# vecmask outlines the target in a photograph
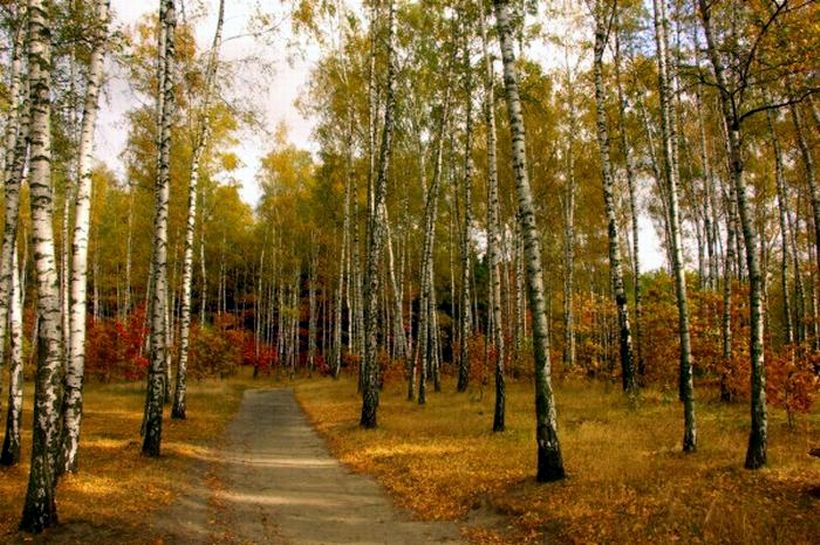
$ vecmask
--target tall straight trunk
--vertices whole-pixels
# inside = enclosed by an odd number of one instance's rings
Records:
[[[309,316],[308,323],[308,349],[307,362],[309,374],[313,372],[315,368],[317,325],[317,310],[316,306],[317,300],[317,289],[318,249],[315,235],[311,239],[310,262],[308,268],[308,312]]]
[[[563,281],[563,320],[564,330],[562,360],[565,369],[573,368],[576,363],[576,340],[574,302],[575,237],[575,215],[577,182],[575,176],[575,140],[577,128],[577,114],[574,84],[568,68],[566,78],[567,105],[569,117],[566,150],[566,174],[562,206],[564,224],[563,239],[563,266],[564,270]]]
[[[722,346],[723,367],[719,377],[720,399],[727,402],[732,400],[733,395],[728,386],[728,372],[731,366],[732,352],[731,305],[732,287],[734,276],[732,269],[735,263],[735,241],[736,233],[735,216],[733,212],[734,190],[730,187],[726,205],[726,249],[724,263],[723,305],[722,326]]]
[[[444,147],[449,114],[451,89],[448,81],[443,98],[441,116],[438,127],[433,169],[433,176],[426,194],[424,228],[425,233],[422,254],[421,272],[420,317],[419,321],[420,341],[417,345],[420,369],[418,392],[418,402],[421,406],[426,403],[426,384],[428,375],[432,372],[437,358],[437,345],[438,330],[435,324],[436,311],[434,281],[434,253],[439,190],[441,183]]]
[[[204,190],[201,193],[201,211],[199,253],[200,277],[200,325],[206,324],[206,317],[208,294],[208,289],[205,246],[206,236],[205,222],[206,214],[206,196]]]
[[[10,466],[18,464],[21,459],[21,440],[23,397],[23,316],[22,294],[16,247],[13,253],[12,285],[9,318],[10,340],[9,371],[9,389],[5,436],[0,454],[0,465]]]
[[[395,257],[393,249],[393,238],[390,226],[389,218],[385,217],[387,256],[387,274],[393,294],[392,306],[393,310],[392,314],[393,334],[395,350],[395,357],[401,360],[405,366],[406,371],[409,371],[410,360],[406,336],[404,328],[403,311],[403,287],[401,281],[397,277],[395,261]],[[388,213],[385,208],[385,215]]]
[[[78,454],[82,413],[87,310],[88,252],[92,183],[93,141],[98,109],[98,102],[108,30],[109,12],[109,0],[97,0],[96,5],[96,19],[93,31],[93,47],[89,61],[85,100],[81,124],[78,155],[75,220],[71,250],[70,315],[69,319],[68,354],[64,387],[62,458],[58,472],[76,472],[78,468]]]
[[[746,469],[756,469],[765,465],[767,456],[767,419],[765,381],[762,290],[759,243],[754,223],[750,191],[744,179],[744,166],[741,133],[741,119],[727,80],[722,60],[718,52],[712,24],[710,8],[706,0],[697,0],[706,39],[707,50],[720,93],[721,110],[727,128],[730,157],[730,173],[735,188],[737,204],[746,251],[746,262],[749,280],[751,388],[751,427],[745,463]]]
[[[471,329],[472,324],[470,287],[471,283],[471,255],[470,232],[472,221],[472,185],[473,181],[472,140],[473,125],[472,104],[473,99],[472,68],[470,60],[469,37],[469,28],[464,28],[463,65],[465,79],[464,90],[466,95],[465,112],[465,140],[463,190],[464,207],[463,228],[461,240],[461,251],[462,269],[460,307],[459,367],[457,391],[465,392],[469,383],[470,371],[469,342],[472,334]]]
[[[368,429],[377,427],[377,412],[379,404],[378,371],[378,300],[380,284],[379,266],[385,237],[385,214],[388,171],[392,144],[395,101],[395,86],[396,64],[394,49],[396,30],[395,6],[393,0],[388,0],[387,66],[386,97],[382,138],[379,156],[378,175],[374,188],[372,221],[368,233],[367,267],[365,272],[364,317],[365,335],[363,397],[360,426]]]
[[[787,210],[788,206],[786,192],[782,151],[778,137],[775,131],[774,120],[774,114],[772,110],[767,110],[767,120],[775,162],[775,175],[781,248],[780,274],[783,309],[783,327],[784,343],[788,345],[794,341],[794,332],[792,318],[790,296],[788,284],[789,268],[789,246],[788,239]]]
[[[791,214],[787,213],[786,217],[788,225],[789,238],[789,242],[791,250],[792,263],[794,271],[795,299],[794,339],[799,344],[805,342],[806,338],[805,323],[805,295],[802,276],[800,269],[800,263],[795,231],[794,221]]]
[[[159,22],[160,20],[159,55],[158,133],[157,140],[158,154],[153,235],[153,254],[150,333],[150,355],[142,453],[155,458],[160,455],[164,394],[166,386],[165,372],[167,343],[166,329],[168,325],[166,309],[167,301],[167,266],[168,208],[170,185],[170,159],[172,114],[174,105],[174,84],[173,80],[175,47],[174,40],[176,17],[174,0],[161,0]]]
[[[812,308],[816,308],[818,304],[816,299],[820,291],[820,185],[818,185],[812,151],[805,133],[802,117],[796,104],[791,104],[790,113],[797,137],[798,146],[805,171],[806,181],[808,185],[814,230],[814,240],[815,248],[814,255],[816,262],[816,267],[813,275],[814,285],[813,291],[814,295],[811,300]],[[815,349],[820,348],[820,338],[818,338],[818,325],[816,319],[812,321],[814,332],[814,343]],[[814,311],[812,316],[816,318]]]
[[[132,270],[133,236],[134,206],[134,187],[132,183],[128,183],[128,212],[127,225],[126,248],[125,280],[124,301],[121,316],[122,323],[126,323],[127,317],[131,310],[131,300],[132,284],[131,286]]]
[[[342,348],[342,320],[343,298],[345,287],[349,285],[349,280],[347,276],[348,269],[350,217],[351,188],[353,181],[353,121],[352,112],[348,110],[345,158],[345,177],[343,211],[342,240],[340,252],[338,284],[335,296],[333,332],[332,376],[337,379],[341,373]],[[348,309],[350,307],[348,295]]]
[[[632,236],[632,255],[633,291],[635,306],[635,356],[637,360],[637,370],[639,377],[644,374],[645,366],[642,348],[642,303],[639,230],[639,212],[636,194],[636,185],[635,166],[626,126],[626,111],[627,105],[621,77],[620,32],[620,28],[616,28],[615,37],[614,60],[618,102],[618,120],[620,139],[620,143],[625,160],[625,167],[630,213]]]
[[[624,391],[631,393],[637,390],[634,369],[634,360],[627,298],[624,283],[620,252],[620,234],[618,228],[615,206],[614,183],[610,155],[608,130],[605,107],[605,91],[603,77],[603,55],[607,41],[611,23],[611,15],[609,8],[605,8],[603,0],[597,0],[595,14],[596,23],[594,57],[594,70],[597,136],[602,167],[603,193],[608,226],[609,256],[612,286],[618,315],[622,381]]]
[[[497,155],[497,140],[493,68],[492,59],[488,51],[488,42],[484,2],[480,6],[480,27],[482,42],[482,55],[484,66],[484,113],[486,126],[487,166],[487,228],[488,232],[487,253],[489,272],[491,311],[488,320],[488,331],[492,331],[492,338],[495,345],[495,395],[493,425],[493,431],[498,432],[504,431],[506,418],[505,343],[501,305],[501,277],[499,264],[501,259],[500,220]],[[485,348],[489,342],[490,336],[488,335]]]
[[[691,347],[689,329],[689,318],[685,274],[682,249],[678,194],[679,176],[677,140],[677,119],[674,103],[674,91],[671,77],[669,73],[668,28],[665,7],[665,0],[653,0],[655,36],[658,64],[658,76],[661,111],[662,148],[664,161],[664,173],[668,192],[670,209],[670,233],[672,237],[673,270],[675,282],[678,312],[680,363],[679,374],[679,395],[684,407],[684,425],[683,452],[694,452],[697,447],[697,435],[695,419]]]
[[[524,274],[524,260],[523,239],[520,226],[517,222],[513,236],[514,252],[515,258],[510,267],[514,270],[516,290],[515,305],[516,320],[515,337],[514,343],[515,347],[515,360],[520,361],[522,354],[526,332],[526,284]]]
[[[551,384],[548,327],[544,299],[540,241],[536,224],[526,162],[525,134],[510,24],[508,0],[493,0],[504,69],[504,78],[507,107],[509,114],[512,139],[512,154],[518,200],[518,219],[524,241],[530,302],[533,322],[533,342],[535,369],[536,438],[537,444],[537,481],[542,482],[562,479],[565,475],[557,430],[557,417]]]
[[[16,13],[17,18],[11,53],[10,76],[8,91],[9,110],[6,120],[3,163],[2,180],[4,186],[5,214],[0,257],[0,370],[2,370],[4,357],[3,348],[5,342],[12,288],[13,257],[17,234],[20,199],[20,189],[26,157],[29,119],[28,100],[25,95],[29,86],[24,85],[22,77],[26,43],[25,14],[25,7],[19,7]],[[0,380],[0,395],[2,392],[2,384]]]
[[[695,100],[699,132],[700,150],[700,158],[705,196],[705,204],[703,212],[708,258],[708,274],[705,285],[709,289],[716,289],[718,276],[717,241],[717,212],[714,175],[707,144],[706,125],[703,109],[703,86],[699,84],[695,88]],[[695,70],[700,71],[700,46],[696,27],[693,31],[693,38],[695,53]]]
[[[53,229],[53,192],[51,176],[51,143],[50,126],[51,104],[51,37],[50,3],[43,0],[28,0],[29,29],[30,141],[29,181],[31,198],[32,240],[36,274],[38,334],[31,459],[28,487],[20,527],[22,531],[38,533],[57,523],[57,510],[55,498],[56,474],[56,454],[60,436],[59,432],[61,400],[62,350],[61,311]]]
[[[186,419],[187,368],[191,319],[191,307],[193,276],[193,258],[200,170],[200,163],[211,134],[210,109],[216,81],[219,49],[221,45],[224,16],[224,0],[220,0],[217,23],[206,71],[205,88],[200,123],[193,150],[189,180],[188,206],[185,231],[182,282],[181,290],[180,343],[171,419]]]

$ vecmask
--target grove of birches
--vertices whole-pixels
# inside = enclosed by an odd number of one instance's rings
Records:
[[[820,184],[817,177],[820,136],[820,6],[811,0],[371,0],[302,0],[284,3],[286,20],[267,14],[264,1],[248,23],[249,33],[285,55],[317,55],[295,108],[314,122],[311,150],[293,145],[287,125],[265,126],[262,102],[277,101],[244,80],[250,70],[275,79],[268,59],[225,60],[222,27],[233,2],[210,2],[210,20],[196,1],[157,0],[158,15],[117,25],[108,0],[11,0],[0,2],[0,118],[4,198],[0,285],[4,439],[0,461],[7,466],[20,463],[23,395],[33,398],[31,464],[20,529],[37,533],[57,523],[56,483],[63,474],[82,471],[83,384],[88,382],[143,381],[146,386],[143,426],[132,431],[145,457],[161,456],[163,418],[186,419],[186,381],[228,376],[249,365],[255,376],[359,377],[362,428],[379,427],[379,391],[387,381],[405,383],[408,403],[435,404],[437,391],[485,388],[495,401],[487,429],[505,430],[505,383],[524,380],[534,387],[534,475],[538,482],[561,480],[574,452],[562,446],[553,385],[568,378],[612,382],[637,404],[646,388],[671,392],[680,407],[680,449],[694,454],[699,448],[697,399],[748,404],[748,448],[737,464],[753,471],[767,464],[767,413],[784,410],[792,424],[810,410],[820,371]],[[112,70],[124,78],[133,98],[118,126],[128,135],[119,170],[95,153],[95,126]],[[235,172],[253,158],[242,157],[242,140],[249,133],[266,134],[267,150],[256,176],[262,195],[252,204],[242,201]],[[647,240],[658,240],[660,268],[645,267]],[[195,31],[205,21],[216,21],[207,44],[197,42]]]

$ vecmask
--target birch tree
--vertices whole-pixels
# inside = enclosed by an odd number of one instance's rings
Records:
[[[206,68],[204,98],[191,161],[191,169],[189,175],[189,187],[184,245],[180,325],[179,355],[171,418],[176,419],[186,419],[187,367],[190,337],[192,288],[194,263],[193,257],[196,228],[197,202],[200,194],[198,190],[202,156],[208,144],[211,131],[210,108],[214,93],[224,17],[224,0],[220,0],[218,9],[217,24]]]
[[[386,98],[377,176],[373,194],[373,207],[368,236],[365,277],[364,312],[364,330],[365,346],[363,364],[363,384],[362,395],[363,399],[360,426],[367,429],[377,427],[377,413],[379,402],[378,377],[378,307],[380,280],[379,266],[386,233],[385,222],[385,205],[394,121],[396,62],[394,49],[396,36],[396,18],[394,0],[388,0],[388,25],[386,45],[387,63]]]
[[[741,110],[743,95],[736,92],[748,82],[735,80],[728,74],[718,49],[714,27],[712,7],[704,0],[698,0],[699,13],[706,41],[706,49],[719,94],[722,118],[728,132],[726,140],[731,176],[745,249],[749,286],[750,327],[751,399],[751,428],[745,463],[746,469],[755,469],[765,465],[767,457],[767,440],[768,434],[765,383],[762,284],[758,233],[754,223],[750,189],[744,178],[743,142],[741,133],[742,123],[748,113]]]
[[[51,142],[50,127],[51,105],[51,51],[52,23],[50,18],[51,4],[46,0],[28,0],[30,119],[30,152],[29,183],[31,195],[32,241],[36,276],[38,348],[34,400],[33,431],[29,480],[20,527],[22,531],[39,533],[57,523],[57,508],[55,498],[56,476],[56,454],[60,437],[59,432],[61,400],[62,352],[61,314],[53,230],[53,192],[51,176]]]
[[[557,413],[552,392],[549,347],[549,336],[545,305],[541,261],[540,239],[537,229],[527,168],[525,134],[518,82],[518,73],[515,63],[508,0],[493,0],[504,71],[504,80],[506,99],[512,137],[512,153],[518,203],[518,220],[523,239],[529,297],[533,324],[533,343],[535,370],[536,439],[537,445],[537,481],[542,482],[561,480],[565,475],[557,430]]]
[[[92,181],[93,142],[96,124],[109,17],[109,0],[98,0],[95,5],[96,10],[94,24],[91,30],[92,41],[79,141],[77,173],[79,177],[76,189],[75,222],[72,241],[69,326],[68,345],[68,357],[66,369],[63,415],[62,458],[58,471],[73,472],[78,471],[78,453],[83,401],[82,394],[84,375],[87,307],[87,273]]]
[[[150,351],[148,381],[146,396],[142,453],[155,458],[160,455],[164,395],[166,385],[165,370],[167,345],[167,254],[168,232],[168,208],[170,185],[170,164],[171,128],[174,103],[174,64],[175,46],[174,42],[176,19],[175,0],[160,0],[160,26],[158,44],[158,75],[157,120],[158,124],[157,145],[157,179],[155,189],[155,206],[153,230],[153,245],[150,290]]]
[[[25,5],[21,5],[13,12],[14,20],[10,20],[12,40],[11,46],[8,94],[9,110],[5,125],[3,166],[4,204],[5,208],[2,244],[0,251],[0,370],[2,370],[4,354],[2,348],[5,344],[12,288],[12,262],[17,236],[21,182],[27,157],[27,144],[30,114],[28,106],[30,98],[26,96],[29,86],[23,77],[24,61],[27,53],[25,37],[27,33]]]
[[[464,22],[463,53],[464,91],[466,96],[465,105],[465,134],[464,157],[463,194],[463,228],[461,238],[461,253],[462,267],[460,312],[459,356],[459,366],[457,391],[465,392],[469,383],[470,371],[469,345],[471,334],[472,316],[470,311],[472,302],[470,289],[471,277],[471,251],[472,197],[473,172],[472,149],[473,125],[472,103],[473,99],[472,70],[470,55],[469,25]]]
[[[697,445],[697,436],[695,419],[688,304],[681,238],[680,215],[678,196],[679,175],[677,141],[677,118],[673,103],[673,89],[669,72],[668,31],[668,22],[666,18],[665,0],[653,0],[656,49],[658,68],[658,79],[661,108],[662,153],[664,160],[664,175],[668,192],[670,228],[672,252],[672,265],[677,299],[680,352],[679,394],[684,406],[684,425],[683,452],[695,452]]]
[[[605,89],[603,77],[603,56],[612,26],[615,9],[615,3],[610,4],[608,0],[596,0],[594,7],[595,27],[594,60],[593,64],[596,108],[596,125],[603,180],[603,193],[607,220],[608,246],[612,288],[614,293],[619,325],[619,340],[623,390],[631,394],[637,390],[634,369],[634,359],[628,306],[620,255],[620,235],[616,216],[613,171],[610,155],[609,133],[605,108]]]
[[[489,268],[489,290],[491,311],[492,337],[495,344],[495,395],[493,425],[493,431],[498,432],[504,431],[506,426],[505,343],[501,305],[501,278],[500,263],[501,259],[500,216],[497,155],[497,133],[496,128],[493,62],[488,50],[488,41],[484,2],[479,2],[479,21],[482,44],[482,59],[484,66],[483,80],[484,88],[484,112],[486,127],[487,165],[487,257]]]
[[[22,294],[16,247],[13,256],[12,285],[9,318],[10,339],[9,372],[9,389],[5,436],[0,454],[0,464],[10,466],[18,464],[21,458],[21,439],[23,400],[23,322]]]

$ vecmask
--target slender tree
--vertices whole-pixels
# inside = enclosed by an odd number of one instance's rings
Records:
[[[83,401],[82,395],[84,376],[87,306],[87,274],[92,182],[93,140],[97,116],[109,17],[109,0],[98,0],[95,5],[96,11],[92,34],[92,48],[89,63],[79,141],[75,214],[71,256],[70,308],[68,346],[68,360],[66,368],[63,415],[62,460],[58,471],[73,472],[78,471],[78,454]]]
[[[29,183],[31,195],[32,239],[36,276],[38,337],[37,364],[34,400],[33,433],[29,479],[20,528],[26,532],[39,533],[57,523],[57,508],[55,498],[56,476],[56,455],[59,443],[62,367],[62,347],[61,314],[53,230],[53,193],[51,175],[51,142],[50,127],[51,105],[51,41],[52,37],[51,4],[45,0],[28,0],[29,39],[30,139]]]
[[[671,242],[673,259],[672,264],[675,282],[678,312],[680,362],[679,375],[679,394],[684,406],[684,425],[683,452],[695,452],[697,445],[697,438],[694,403],[691,345],[690,341],[688,305],[682,247],[678,195],[679,177],[678,154],[677,116],[674,110],[672,81],[669,73],[668,28],[665,7],[665,0],[653,0],[655,36],[657,54],[659,91],[661,108],[662,153],[664,161],[664,176],[668,192]]]
[[[224,0],[220,0],[218,10],[217,25],[208,59],[205,78],[205,88],[202,108],[192,156],[189,177],[188,205],[184,245],[181,304],[180,315],[180,345],[176,379],[171,417],[175,419],[186,419],[187,364],[189,351],[191,316],[191,306],[194,262],[193,264],[194,241],[195,236],[199,180],[202,158],[211,134],[210,111],[216,83],[219,50],[221,45],[224,19]]]
[[[170,164],[171,128],[174,103],[174,84],[173,80],[175,47],[174,43],[176,19],[175,0],[161,0],[160,4],[158,52],[158,67],[159,81],[157,107],[158,132],[157,139],[157,179],[155,189],[155,204],[153,234],[153,246],[150,289],[150,358],[144,422],[144,439],[142,449],[144,455],[155,457],[160,455],[163,409],[166,384],[165,374],[167,343],[167,265],[168,209],[170,182]]]
[[[469,25],[464,22],[463,37],[463,57],[465,108],[465,134],[463,192],[463,228],[461,236],[461,252],[462,268],[460,308],[459,357],[459,367],[457,391],[465,392],[469,383],[470,373],[469,341],[472,334],[471,296],[470,287],[472,275],[471,260],[472,193],[473,175],[472,147],[473,129],[473,88],[472,67],[470,57]]]
[[[767,421],[764,356],[762,281],[761,276],[759,242],[753,216],[750,189],[744,178],[744,166],[741,126],[746,114],[738,102],[744,94],[736,92],[748,82],[735,83],[729,80],[717,45],[712,15],[712,6],[705,0],[698,0],[698,7],[706,41],[706,49],[719,93],[721,112],[727,131],[727,146],[729,154],[730,175],[734,189],[741,230],[746,249],[745,253],[749,284],[751,384],[751,428],[745,463],[746,469],[756,469],[766,464],[767,454]]]
[[[605,108],[605,89],[603,77],[603,56],[609,36],[615,11],[615,3],[610,4],[609,0],[596,0],[594,8],[595,26],[594,61],[594,77],[596,108],[596,126],[602,170],[604,200],[608,226],[609,256],[612,286],[618,315],[620,352],[623,390],[633,394],[637,389],[634,368],[634,359],[628,306],[620,254],[620,237],[615,206],[613,170],[610,154],[609,134]]]
[[[537,481],[544,482],[562,479],[565,475],[557,430],[557,416],[551,384],[550,371],[549,336],[545,305],[542,273],[540,240],[536,224],[527,169],[525,135],[517,71],[513,49],[513,40],[509,12],[508,0],[494,0],[497,29],[502,55],[506,99],[512,137],[512,152],[518,202],[518,220],[523,239],[529,295],[533,325],[533,344],[535,369],[536,436],[537,448]]]
[[[28,107],[30,99],[26,96],[29,84],[23,78],[24,60],[26,56],[26,5],[20,5],[13,13],[14,19],[10,20],[12,37],[10,61],[8,93],[9,109],[6,120],[4,144],[3,169],[0,173],[3,177],[5,209],[2,243],[0,250],[0,370],[2,370],[4,355],[2,348],[5,342],[12,288],[12,262],[17,235],[20,200],[20,190],[26,158],[30,112]]]
[[[385,237],[385,213],[389,163],[392,145],[395,102],[396,61],[395,56],[396,22],[394,0],[388,0],[387,59],[386,99],[378,168],[378,174],[374,189],[373,210],[368,233],[367,265],[365,273],[365,292],[364,303],[365,341],[363,383],[363,401],[360,422],[361,427],[368,429],[377,427],[377,411],[379,404],[378,375],[378,304],[380,280],[379,266]]]
[[[9,389],[5,436],[0,454],[0,464],[7,466],[15,465],[20,462],[23,400],[23,322],[22,293],[16,248],[13,254],[12,286],[9,322],[10,336],[9,378]]]

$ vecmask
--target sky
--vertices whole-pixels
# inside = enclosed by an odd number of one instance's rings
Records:
[[[256,57],[268,60],[274,68],[273,74],[264,76],[246,67],[240,71],[238,90],[242,98],[257,99],[263,113],[262,127],[243,131],[239,138],[240,143],[234,150],[242,162],[240,168],[231,175],[241,183],[240,196],[248,203],[255,204],[262,193],[256,178],[261,158],[271,149],[273,129],[282,121],[287,125],[289,138],[295,146],[316,152],[311,136],[314,126],[312,119],[302,117],[293,104],[304,89],[312,65],[318,58],[317,50],[308,50],[302,57],[294,59],[285,46],[290,37],[289,24],[284,18],[283,2],[252,0],[227,0],[221,58],[227,62]],[[124,114],[138,103],[138,99],[113,64],[109,62],[107,91],[102,101],[96,143],[96,156],[123,177],[124,171],[121,157],[127,138],[127,126]],[[658,237],[650,219],[644,215],[639,218],[642,270],[653,270],[663,267],[665,262]],[[141,0],[111,0],[115,25],[129,27],[138,22],[141,18],[158,10],[159,1]],[[259,5],[273,12],[274,20],[284,22],[278,25],[279,32],[269,45],[246,35],[251,17]],[[215,31],[217,0],[188,0],[189,16],[195,16],[190,7],[201,2],[207,12],[196,23],[197,40],[202,50],[209,47]],[[546,65],[564,64],[563,53],[556,46],[534,47],[531,55]],[[578,26],[564,35],[577,40]]]
[[[226,62],[245,59],[254,55],[273,60],[274,73],[265,77],[243,69],[239,76],[244,98],[257,96],[264,116],[262,124],[268,131],[258,128],[243,131],[239,138],[241,143],[235,150],[242,161],[241,167],[231,175],[242,184],[241,195],[246,202],[253,203],[258,201],[260,190],[256,177],[261,157],[270,151],[272,129],[284,121],[289,129],[289,137],[296,146],[308,149],[315,148],[311,141],[312,121],[302,117],[293,105],[305,85],[313,58],[297,59],[292,64],[287,61],[288,53],[284,49],[266,45],[251,37],[239,37],[248,33],[248,24],[258,0],[228,0],[226,4],[223,40],[220,56]],[[113,64],[109,62],[108,71],[109,83],[106,95],[102,101],[97,135],[96,156],[115,170],[121,177],[124,173],[123,164],[119,158],[125,146],[127,137],[127,125],[124,114],[138,103],[138,99]],[[159,1],[111,0],[115,25],[132,26],[143,17],[158,11]],[[205,0],[208,14],[196,23],[197,40],[203,50],[211,46],[216,23],[216,10],[218,3],[214,0]],[[290,28],[287,23],[280,26],[282,33],[277,36],[276,43],[287,43]],[[276,10],[281,8],[280,2],[262,2]],[[195,4],[189,0],[186,5]]]

